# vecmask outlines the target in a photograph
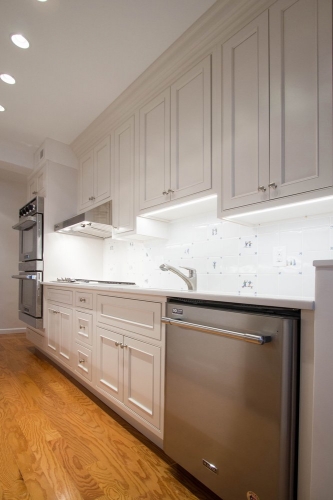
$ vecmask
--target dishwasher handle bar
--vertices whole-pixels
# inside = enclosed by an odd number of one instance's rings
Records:
[[[206,333],[211,333],[251,343],[262,345],[271,342],[272,338],[267,335],[260,335],[252,334],[241,332],[236,332],[223,329],[200,325],[171,318],[166,317],[162,317],[162,323],[173,326],[178,326],[182,328],[198,331]]]

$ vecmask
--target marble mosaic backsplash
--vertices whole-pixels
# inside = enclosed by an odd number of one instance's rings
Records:
[[[104,243],[103,270],[104,279],[133,281],[143,287],[182,290],[187,290],[186,284],[178,277],[170,272],[164,272],[159,269],[160,264],[166,263],[176,267],[182,266],[196,268],[198,276],[198,290],[243,295],[258,295],[313,298],[314,294],[314,268],[312,264],[314,260],[333,258],[333,214],[302,218],[251,227],[220,220],[212,212],[181,219],[170,223],[170,235],[168,240],[152,240],[142,243],[107,239]],[[273,265],[273,251],[275,247],[285,248],[286,254],[285,266],[281,267]]]

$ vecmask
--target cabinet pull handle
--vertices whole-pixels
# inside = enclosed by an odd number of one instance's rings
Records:
[[[79,329],[85,329],[85,326],[81,325],[79,325]]]
[[[33,191],[32,194],[34,194],[34,195],[39,193],[37,192],[39,191]]]
[[[128,346],[129,345],[120,344],[120,346],[123,350],[123,348],[127,348]]]
[[[174,193],[174,190],[170,189],[168,189],[168,195],[170,193]]]
[[[271,182],[273,183],[268,184],[268,187],[274,189],[278,188],[277,187],[277,184],[275,182]]]
[[[86,360],[83,359],[79,359],[79,362],[80,364],[85,363]]]
[[[163,191],[162,193],[163,195],[167,195],[168,193],[168,191]]]
[[[115,346],[121,346],[122,345],[121,342],[115,342]]]
[[[266,188],[262,185],[263,186],[259,186],[258,189],[259,193],[261,190],[261,192],[265,192],[266,190]]]
[[[81,301],[79,302],[86,302],[86,299],[81,297],[79,300]]]
[[[91,201],[95,200],[95,197],[93,196],[89,197],[88,199]]]

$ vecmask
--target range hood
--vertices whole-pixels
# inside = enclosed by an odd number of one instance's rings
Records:
[[[112,237],[112,227],[111,223],[112,219],[112,209],[111,202],[107,202],[95,208],[78,215],[72,217],[62,222],[55,224],[54,231],[70,235],[80,236],[105,239],[106,238]]]

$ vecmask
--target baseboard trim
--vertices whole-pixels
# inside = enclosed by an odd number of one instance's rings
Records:
[[[26,332],[26,328],[25,327],[23,328],[14,328],[4,329],[0,329],[0,335],[3,334],[20,333],[24,333]]]

